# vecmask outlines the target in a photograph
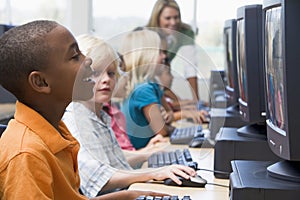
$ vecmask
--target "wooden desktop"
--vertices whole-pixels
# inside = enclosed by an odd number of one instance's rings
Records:
[[[214,173],[209,171],[199,170],[198,174],[207,180],[207,185],[203,188],[198,188],[171,186],[164,185],[163,183],[154,182],[142,183],[136,183],[132,184],[129,188],[131,190],[145,190],[150,191],[160,192],[172,195],[177,195],[181,198],[186,195],[190,196],[194,200],[206,199],[209,200],[224,200],[229,199],[229,179],[218,179],[214,177]],[[191,154],[194,161],[198,162],[198,168],[213,170],[214,154],[214,148],[189,148]],[[175,145],[169,144],[165,147],[166,151],[171,151],[177,149],[183,149],[189,147],[186,145]],[[147,162],[142,166],[147,168]],[[220,184],[218,185],[212,185],[214,184]]]

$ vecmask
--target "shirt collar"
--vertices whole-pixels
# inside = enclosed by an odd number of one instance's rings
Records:
[[[30,129],[41,138],[44,142],[54,154],[71,145],[75,145],[78,144],[76,140],[71,134],[65,125],[61,120],[59,123],[59,127],[61,134],[42,116],[37,112],[31,108],[22,103],[18,101],[16,103],[16,111],[14,117],[15,119],[26,126]]]

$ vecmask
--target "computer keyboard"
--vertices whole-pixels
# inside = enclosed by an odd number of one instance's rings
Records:
[[[178,150],[167,152],[160,152],[152,154],[148,159],[148,167],[151,168],[155,168],[164,166],[168,165],[177,164],[188,166],[193,168],[196,170],[197,170],[198,164],[197,162],[193,161],[189,149],[182,149],[184,150],[176,149]]]
[[[135,199],[137,200],[191,200],[190,196],[185,196],[182,198],[177,197],[179,196],[166,196],[160,197],[148,196],[142,195],[144,196],[139,196],[139,197]]]
[[[186,127],[176,128],[174,130],[171,134],[170,137],[170,143],[173,144],[188,144],[194,139],[192,138],[199,137],[204,137],[205,135],[202,131],[202,127],[201,125],[198,125],[194,126],[190,126]]]
[[[177,150],[168,152],[160,152],[152,154],[148,159],[148,167],[151,168],[155,168],[174,164],[178,164],[188,166],[194,169],[194,170],[198,170],[198,163],[194,161],[193,160],[190,153],[189,149],[185,149],[181,150]],[[169,178],[164,180],[163,184],[171,186],[190,187],[205,187],[207,181],[200,176],[201,175],[196,175],[195,177],[191,177],[187,180],[179,176],[178,175],[178,179],[183,183],[181,185],[177,185],[173,180]]]

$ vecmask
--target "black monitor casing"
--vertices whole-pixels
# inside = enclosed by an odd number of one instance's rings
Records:
[[[265,116],[262,114],[265,113],[264,83],[263,68],[263,59],[262,36],[262,5],[246,5],[237,9],[237,58],[238,80],[240,82],[241,77],[240,75],[239,54],[242,54],[244,50],[245,67],[247,80],[245,95],[247,96],[247,102],[243,101],[243,100],[240,96],[239,101],[239,107],[241,116],[244,121],[251,123],[265,122]],[[239,21],[244,20],[244,36],[240,39],[244,40],[244,49],[239,49],[238,40],[239,42],[238,34],[239,28],[238,30],[239,22]],[[239,86],[240,95],[241,97],[241,89]]]
[[[267,141],[271,151],[284,160],[278,162],[246,161],[232,161],[232,166],[233,172],[230,176],[231,190],[230,195],[230,199],[234,200],[245,199],[245,200],[252,199],[277,200],[286,199],[293,200],[299,199],[300,191],[300,150],[299,146],[300,136],[300,123],[299,125],[300,101],[299,85],[300,63],[299,55],[300,49],[300,28],[297,21],[300,17],[300,0],[264,0],[263,5],[264,27],[263,31],[264,37],[264,52],[265,58],[264,60],[265,72],[267,108],[266,112],[267,128]],[[273,122],[279,119],[276,117],[272,119],[271,106],[278,102],[274,101],[274,95],[270,95],[270,86],[268,82],[271,74],[268,70],[281,69],[282,66],[282,71],[277,71],[277,76],[274,75],[274,82],[281,85],[282,109],[283,123]],[[268,35],[266,29],[268,25],[265,20],[269,9],[276,8],[281,6],[279,25],[279,29],[269,29],[274,37]],[[274,46],[275,37],[281,38],[280,48],[274,48]],[[274,34],[273,30],[281,32],[278,37]],[[280,62],[273,62],[276,57],[280,59]],[[280,50],[280,54],[276,54],[275,50]],[[275,19],[279,19],[274,13]],[[268,55],[272,52],[271,56],[267,57]],[[274,67],[270,69],[270,64]]]
[[[285,111],[284,115],[286,127],[286,136],[279,134],[273,127],[269,120],[269,114],[267,111],[267,135],[270,148],[276,155],[286,160],[295,161],[300,161],[300,150],[299,146],[300,136],[300,124],[299,120],[300,106],[299,80],[300,74],[300,61],[299,57],[300,47],[300,27],[296,21],[300,18],[300,2],[296,0],[268,0],[264,2],[264,11],[282,5],[282,21],[281,25],[282,29],[282,38],[283,74],[283,82],[284,92],[283,96],[284,100],[283,107]]]
[[[14,27],[13,25],[1,24],[0,25],[0,36],[5,32]]]
[[[225,74],[226,78],[225,87],[225,93],[228,105],[234,105],[238,103],[239,92],[238,83],[237,73],[236,56],[236,19],[229,19],[225,21],[223,29],[223,33],[225,52]]]

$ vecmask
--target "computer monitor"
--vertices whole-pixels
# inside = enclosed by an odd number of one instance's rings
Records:
[[[300,182],[300,150],[299,146],[300,136],[300,125],[299,121],[300,107],[299,83],[300,71],[300,61],[299,57],[300,47],[300,27],[297,21],[300,17],[300,1],[296,0],[263,0],[264,26],[264,61],[266,88],[267,110],[266,125],[267,123],[267,136],[269,145],[271,149],[276,155],[285,160],[274,164],[267,168],[270,175],[279,178]]]
[[[225,81],[225,94],[227,102],[228,107],[227,108],[227,112],[231,113],[235,113],[234,114],[239,112],[238,105],[239,90],[238,85],[237,71],[236,58],[236,19],[229,19],[225,21],[223,29],[223,39],[224,47],[225,59],[224,68],[226,78]]]
[[[239,96],[238,103],[239,101],[239,108],[242,119],[250,125],[242,127],[237,130],[238,134],[243,136],[261,138],[266,138],[265,111],[264,77],[263,70],[263,59],[262,36],[262,5],[246,5],[237,9],[237,36],[236,40],[237,44],[237,70],[238,74]]]
[[[5,32],[14,27],[13,25],[1,24],[0,25],[0,36]]]
[[[16,101],[16,100],[15,96],[5,89],[0,85],[0,103],[15,103]],[[2,34],[15,26],[12,25],[0,24],[0,38]]]

